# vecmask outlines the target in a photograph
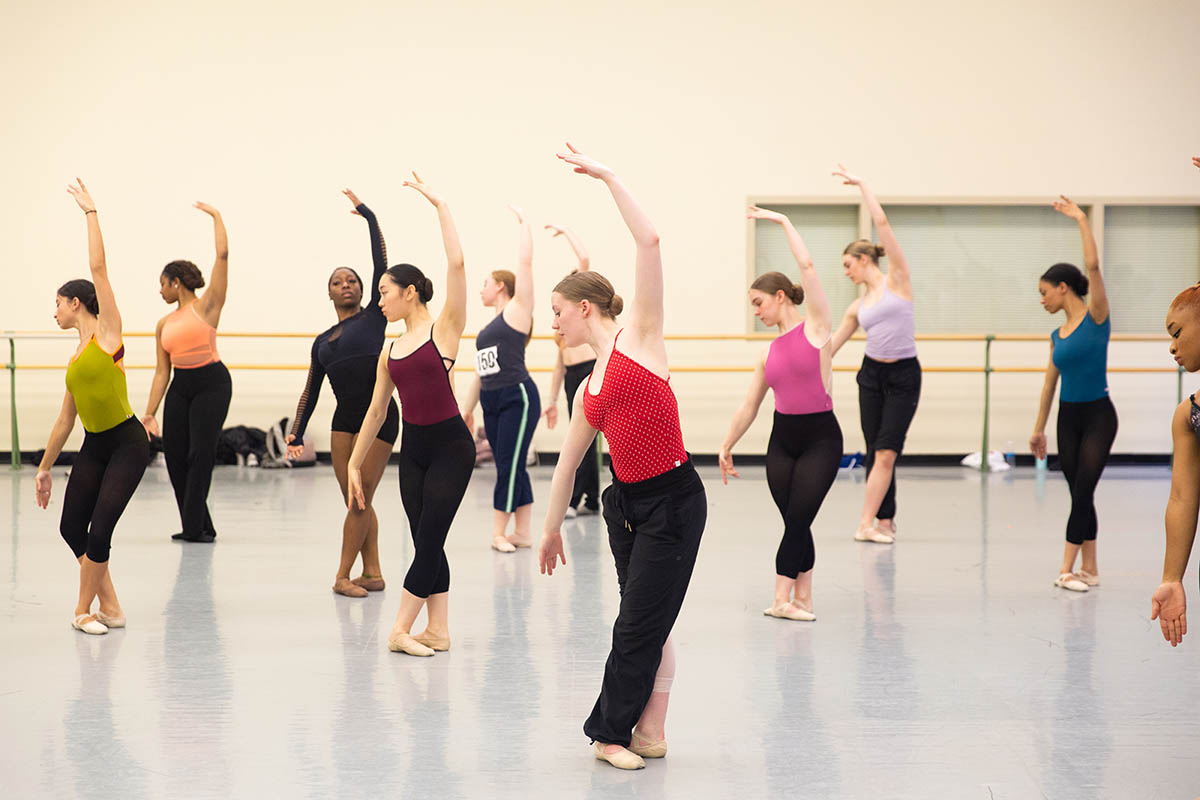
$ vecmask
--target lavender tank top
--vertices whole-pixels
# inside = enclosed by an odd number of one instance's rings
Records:
[[[449,382],[447,360],[452,367],[453,360],[442,357],[434,342],[431,329],[430,339],[415,351],[407,356],[397,359],[391,357],[389,344],[388,370],[400,396],[402,418],[406,424],[430,425],[445,421],[459,414],[459,409]]]
[[[833,407],[831,398],[825,388],[821,373],[820,350],[812,345],[804,334],[803,322],[790,331],[774,339],[769,347],[764,370],[766,381],[774,393],[776,411],[785,414],[807,414],[831,411]]]
[[[917,356],[913,310],[913,302],[901,298],[890,291],[885,284],[882,296],[875,304],[869,307],[859,306],[858,320],[867,337],[865,356],[878,360],[898,360]]]

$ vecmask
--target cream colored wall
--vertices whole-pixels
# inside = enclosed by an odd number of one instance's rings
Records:
[[[88,182],[100,207],[109,258],[127,329],[146,331],[165,310],[156,294],[156,272],[171,258],[189,257],[208,269],[211,229],[189,203],[201,198],[223,209],[231,235],[231,290],[221,327],[231,331],[318,331],[333,321],[323,283],[334,264],[370,265],[364,223],[350,215],[339,190],[350,185],[378,212],[388,238],[390,258],[429,267],[441,295],[444,264],[433,210],[399,181],[414,167],[449,199],[460,227],[473,287],[494,267],[511,263],[516,234],[506,203],[522,204],[538,225],[550,221],[573,226],[592,250],[594,264],[628,294],[632,276],[632,244],[601,185],[572,174],[552,157],[566,137],[614,165],[659,227],[668,276],[667,330],[676,333],[738,333],[745,330],[746,229],[740,213],[747,196],[823,196],[843,191],[827,174],[838,159],[870,178],[881,196],[1196,196],[1200,178],[1187,159],[1200,149],[1200,60],[1191,38],[1200,25],[1200,5],[1172,2],[1125,4],[792,3],[579,5],[543,2],[268,4],[218,0],[203,5],[115,3],[63,10],[28,3],[5,8],[0,87],[8,165],[0,208],[0,244],[8,286],[0,300],[0,328],[47,330],[56,286],[86,272],[84,224],[63,187],[77,173]],[[981,378],[930,374],[910,440],[910,452],[963,452],[978,447]],[[1166,451],[1174,377],[1113,375],[1111,390],[1122,420],[1118,452]],[[680,375],[675,380],[690,449],[714,451],[745,385],[745,375]],[[230,422],[260,424],[292,412],[303,372],[237,373]],[[18,393],[23,449],[42,447],[62,394],[62,371],[20,371]],[[1003,375],[995,378],[993,436],[998,444],[1027,438],[1041,378]],[[220,345],[227,362],[303,363],[305,341],[247,342],[225,338]],[[676,364],[748,363],[759,344],[672,345]],[[539,234],[534,251],[540,299],[572,262],[566,244]],[[850,450],[859,446],[853,373],[837,373],[834,397]],[[980,363],[981,345],[926,344],[921,353],[926,365]],[[63,341],[20,345],[21,363],[65,364],[72,345]],[[1160,345],[1112,345],[1111,364],[1167,363]],[[997,345],[997,359],[1042,364],[1046,346]],[[130,392],[136,411],[144,404],[150,372],[131,369]],[[324,448],[332,397],[326,391],[312,429]],[[129,363],[151,363],[151,341],[129,339]],[[765,413],[745,441],[745,451],[763,448],[770,418]],[[537,448],[555,449],[561,429],[538,432]],[[486,322],[487,312],[472,301],[469,331]],[[532,349],[530,364],[549,364],[548,344]],[[850,344],[837,363],[851,365],[860,351]],[[536,315],[543,330],[550,314],[543,302]]]

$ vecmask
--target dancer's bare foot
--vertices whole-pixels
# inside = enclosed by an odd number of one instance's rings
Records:
[[[512,544],[516,548],[530,548],[532,544],[532,536],[528,533],[522,534],[514,533],[505,537],[508,542]]]
[[[513,543],[509,541],[507,537],[501,536],[495,536],[491,545],[493,549],[503,553],[510,553],[515,552],[516,547]]]

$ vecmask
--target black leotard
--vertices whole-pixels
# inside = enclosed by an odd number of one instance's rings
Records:
[[[374,266],[369,304],[356,314],[336,324],[315,338],[311,351],[311,362],[306,385],[298,405],[291,432],[300,441],[316,405],[322,382],[327,375],[337,401],[332,423],[332,431],[357,433],[371,402],[379,356],[385,339],[386,319],[378,305],[380,297],[378,284],[387,267],[385,242],[374,213],[362,203],[355,208],[368,222]],[[393,444],[398,436],[399,413],[394,398],[389,400],[386,420],[376,437]]]

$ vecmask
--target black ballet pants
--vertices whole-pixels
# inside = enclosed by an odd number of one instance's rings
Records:
[[[83,443],[72,465],[65,493],[60,525],[60,533],[77,559],[85,555],[93,562],[102,563],[109,559],[112,536],[117,522],[141,480],[149,460],[149,444],[145,429],[137,419],[131,417],[116,426],[100,433],[86,432]]]
[[[193,369],[176,369],[165,399],[162,431],[164,456],[177,503],[185,536],[194,537],[206,532],[215,532],[207,502],[215,462],[217,442],[230,405],[232,387],[229,371],[221,361]]]
[[[586,508],[594,511],[599,508],[599,472],[597,454],[597,437],[593,436],[588,448],[575,473],[570,505],[577,508],[582,500]],[[567,401],[568,417],[572,416],[575,397],[578,389],[592,372],[595,364],[595,358],[578,364],[567,366],[565,370],[565,388]]]
[[[1072,504],[1066,530],[1066,540],[1076,546],[1097,538],[1098,523],[1094,502],[1095,490],[1107,461],[1117,432],[1118,422],[1114,406],[1107,396],[1091,402],[1060,402],[1057,421],[1057,434],[1060,464],[1071,491]]]
[[[908,429],[917,409],[922,381],[921,367],[916,357],[908,358],[893,362],[882,362],[865,356],[856,378],[859,388],[860,421],[867,449],[864,460],[868,476],[874,465],[877,450],[892,450],[899,456],[902,451]],[[875,517],[882,520],[894,519],[896,512],[896,482],[894,471],[892,479]]]
[[[432,425],[403,424],[399,457],[399,481],[401,498],[408,519],[415,552],[413,561],[405,577],[404,588],[420,598],[449,591],[450,572],[444,549],[449,530],[473,473],[476,450],[473,439],[462,418],[457,415]]]
[[[776,555],[776,574],[792,579],[814,567],[815,551],[811,526],[837,474],[843,451],[842,432],[833,411],[806,414],[782,414],[776,411],[766,456],[767,481],[773,498],[784,520],[784,533]]]
[[[603,513],[615,562],[621,599],[599,697],[583,729],[592,741],[629,746],[633,729],[651,695],[663,648],[679,613],[691,577],[707,516],[707,501],[702,483],[690,460],[671,471],[637,483],[625,484],[615,480],[604,492]]]

